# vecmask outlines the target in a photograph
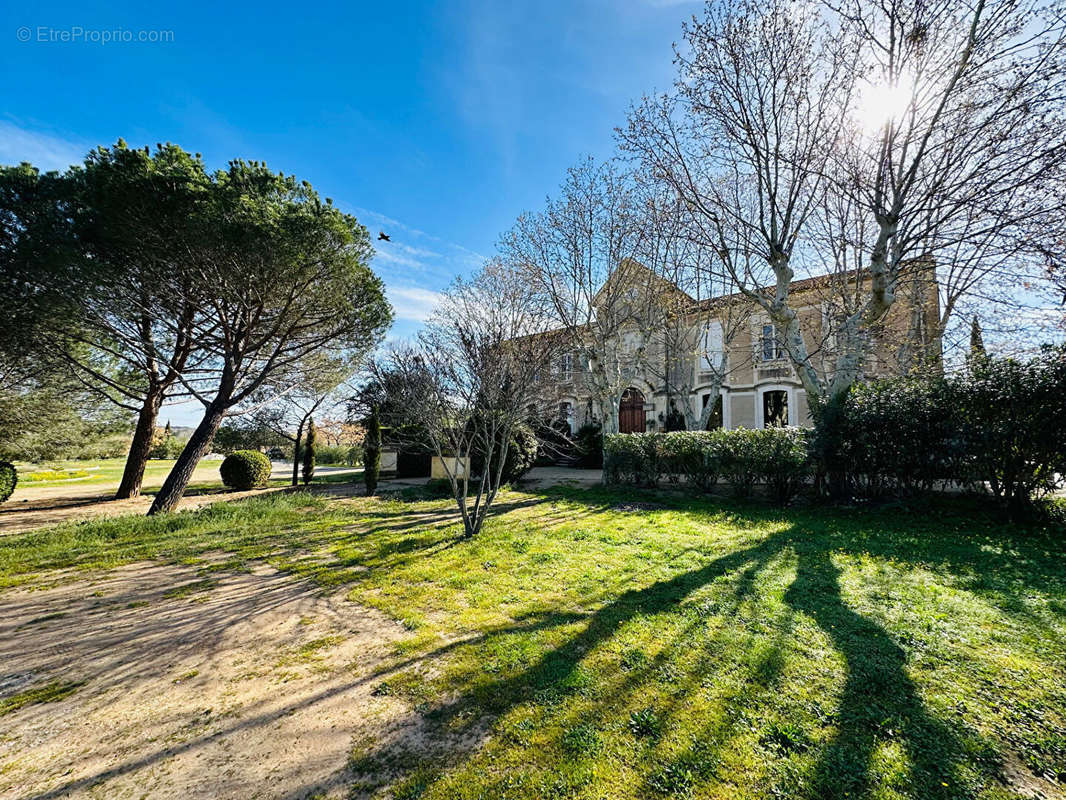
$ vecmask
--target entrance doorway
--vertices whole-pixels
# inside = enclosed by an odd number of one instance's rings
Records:
[[[646,417],[644,407],[644,396],[638,389],[631,387],[622,396],[619,409],[619,432],[624,433],[643,433],[646,429]]]
[[[778,427],[784,427],[789,424],[788,393],[782,390],[765,391],[762,396],[763,402],[763,422],[765,428]]]

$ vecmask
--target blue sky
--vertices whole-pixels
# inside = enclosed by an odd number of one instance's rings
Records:
[[[385,280],[398,317],[393,335],[410,335],[450,277],[474,269],[521,211],[538,207],[562,180],[565,169],[585,154],[608,156],[629,102],[645,92],[667,89],[674,75],[671,44],[679,39],[682,20],[701,10],[699,3],[670,0],[586,0],[531,2],[449,0],[442,2],[178,5],[154,4],[143,9],[86,3],[7,4],[0,12],[0,73],[5,76],[0,116],[0,163],[30,162],[52,169],[79,160],[88,148],[124,137],[132,146],[171,141],[203,155],[212,168],[233,158],[257,159],[308,181],[373,230],[389,232],[393,244],[382,243],[374,267]],[[167,31],[168,42],[102,41],[106,36],[135,38],[142,32]]]

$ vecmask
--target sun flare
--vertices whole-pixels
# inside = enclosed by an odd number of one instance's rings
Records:
[[[915,86],[913,78],[908,75],[899,75],[895,81],[871,84],[864,88],[855,107],[854,119],[863,131],[869,133],[877,133],[887,125],[899,121],[907,112],[913,103]]]

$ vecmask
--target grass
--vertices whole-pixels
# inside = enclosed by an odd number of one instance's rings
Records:
[[[450,798],[856,798],[1018,798],[1028,796],[1000,779],[1004,762],[1021,763],[1033,779],[1066,780],[1066,531],[1011,525],[950,503],[911,509],[770,509],[760,505],[650,493],[557,489],[538,494],[507,491],[480,537],[463,541],[448,502],[417,497],[328,502],[305,494],[275,495],[167,517],[102,520],[0,539],[0,586],[49,579],[40,571],[66,567],[104,567],[148,557],[232,569],[259,558],[327,587],[347,586],[350,598],[400,619],[410,632],[379,677],[373,694],[402,697],[424,717],[440,750],[418,754],[364,744],[350,766],[351,781],[363,789],[387,777],[395,797]],[[316,640],[314,649],[291,655],[309,661],[332,642]],[[231,552],[229,560],[200,561],[203,553]]]
[[[44,464],[16,463],[20,485],[29,488],[61,488],[68,489],[72,486],[103,489],[107,487],[118,488],[125,464],[125,458],[110,459],[57,461]],[[194,490],[222,489],[218,471],[221,460],[200,461],[194,473],[190,488]],[[154,490],[160,487],[174,464],[174,460],[150,460],[146,468],[143,483],[144,490]],[[342,476],[323,474],[315,478],[316,483],[337,480]],[[279,478],[271,480],[271,485],[283,486],[289,484],[289,478]],[[320,465],[319,466],[348,468],[343,465]],[[352,480],[352,474],[344,475],[345,480]]]
[[[4,698],[0,699],[0,717],[12,713],[26,706],[59,701],[74,693],[81,684],[58,681],[32,687]]]

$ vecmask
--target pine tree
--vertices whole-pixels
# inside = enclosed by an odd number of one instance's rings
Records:
[[[316,432],[313,417],[308,422],[307,432],[303,450],[303,458],[302,475],[304,484],[308,485],[314,476],[315,460]]]

